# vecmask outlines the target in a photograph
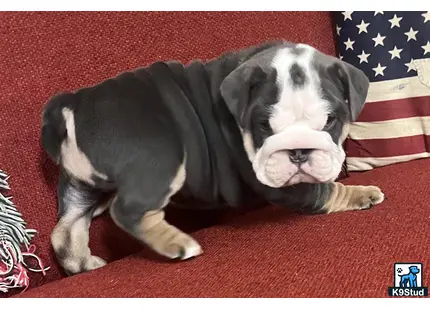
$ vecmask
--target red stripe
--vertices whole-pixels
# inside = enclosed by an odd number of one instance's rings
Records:
[[[357,120],[357,121],[362,122],[367,122],[391,120],[395,119],[413,117],[426,116],[430,116],[430,97],[426,96],[424,97],[418,97],[385,101],[367,103],[363,109]]]
[[[417,154],[424,152],[430,152],[430,136],[426,135],[418,135],[414,136],[386,139],[378,139],[356,140],[347,139],[345,142],[345,149],[347,157],[386,157]]]

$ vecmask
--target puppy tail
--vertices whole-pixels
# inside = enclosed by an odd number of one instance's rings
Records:
[[[73,104],[73,94],[69,93],[61,93],[54,96],[45,104],[42,113],[41,142],[44,149],[53,161],[59,164],[61,152],[61,145],[63,141],[67,136],[67,130],[65,121],[62,112],[63,108],[67,107],[71,108]]]

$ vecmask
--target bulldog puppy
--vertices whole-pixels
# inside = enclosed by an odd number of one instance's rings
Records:
[[[240,206],[259,197],[263,202],[278,204],[306,214],[325,213],[365,209],[382,202],[385,197],[379,188],[372,186],[345,186],[335,181],[341,171],[345,156],[342,144],[348,133],[348,124],[356,120],[365,103],[369,82],[362,71],[336,58],[323,54],[311,46],[281,41],[275,41],[227,53],[208,61],[194,61],[184,65],[177,62],[157,62],[149,66],[120,74],[96,85],[54,95],[44,107],[41,139],[44,149],[60,167],[58,190],[58,222],[51,235],[52,246],[60,263],[68,274],[75,274],[101,267],[106,261],[91,254],[88,244],[90,220],[108,208],[115,224],[160,254],[169,258],[187,259],[202,254],[202,249],[196,240],[165,221],[163,208],[168,205],[173,195],[182,194],[202,201],[202,207]],[[105,193],[110,193],[109,200],[105,200]]]

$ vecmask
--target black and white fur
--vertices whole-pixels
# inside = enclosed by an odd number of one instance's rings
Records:
[[[92,256],[88,244],[90,219],[107,209],[117,225],[149,246],[158,253],[167,257],[186,259],[201,254],[202,250],[197,241],[165,221],[163,209],[174,195],[179,193],[196,198],[211,206],[237,206],[256,199],[285,206],[306,213],[328,212],[363,208],[355,207],[329,208],[326,203],[333,200],[333,183],[340,173],[345,154],[341,145],[347,134],[348,124],[356,119],[364,105],[369,82],[361,71],[333,57],[328,56],[307,45],[278,41],[227,53],[207,62],[194,61],[186,65],[175,62],[157,62],[150,66],[121,74],[97,85],[80,89],[75,92],[57,94],[48,101],[44,109],[41,137],[44,149],[61,168],[58,188],[59,220],[51,236],[52,245],[61,264],[69,275],[102,267],[105,263],[100,257]],[[104,201],[105,193],[113,193],[109,201]]]

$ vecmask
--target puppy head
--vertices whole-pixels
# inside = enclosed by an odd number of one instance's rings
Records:
[[[341,171],[345,156],[342,146],[348,132],[349,123],[355,121],[364,106],[370,81],[361,70],[338,59],[324,54],[307,45],[286,43],[260,53],[243,63],[225,78],[221,86],[221,93],[230,111],[233,115],[242,133],[244,147],[251,162],[257,178],[262,183],[271,187],[288,186],[303,182],[310,183],[322,183],[335,181]]]

